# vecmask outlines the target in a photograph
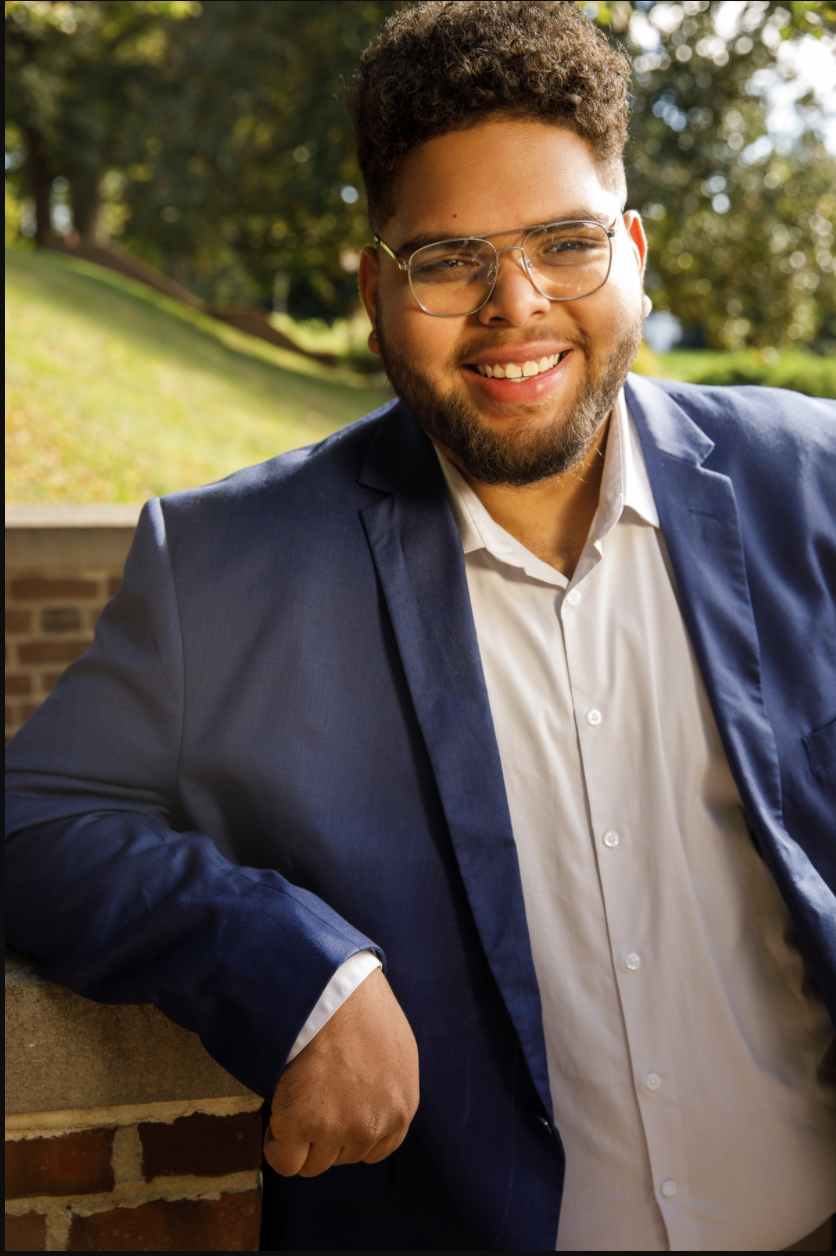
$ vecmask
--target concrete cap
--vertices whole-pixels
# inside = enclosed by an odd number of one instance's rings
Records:
[[[223,1069],[206,1052],[196,1035],[179,1027],[151,1005],[100,1005],[38,976],[30,959],[7,948],[5,974],[6,996],[6,1114],[251,1095],[250,1091]]]

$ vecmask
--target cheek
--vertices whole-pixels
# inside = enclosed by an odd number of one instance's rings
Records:
[[[625,323],[632,321],[641,312],[642,285],[635,267],[623,265],[616,269],[615,264],[606,285],[596,294],[578,303],[578,320],[593,341],[619,337],[623,334]]]
[[[424,373],[432,374],[433,370],[448,363],[458,335],[458,320],[434,318],[422,311],[409,294],[409,306],[402,300],[383,306],[384,332],[393,350],[398,356],[413,360]]]

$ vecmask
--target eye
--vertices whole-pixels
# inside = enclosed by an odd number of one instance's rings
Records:
[[[432,283],[467,282],[483,275],[486,267],[489,263],[487,251],[477,242],[454,243],[429,247],[416,254],[412,261],[412,274],[414,283]]]
[[[526,250],[534,263],[549,267],[581,264],[586,265],[608,254],[609,248],[608,238],[605,229],[592,224],[572,224],[548,229],[528,240]]]

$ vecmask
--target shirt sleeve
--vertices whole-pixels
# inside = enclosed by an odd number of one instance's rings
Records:
[[[343,963],[334,974],[323,992],[296,1040],[287,1058],[287,1065],[304,1049],[346,1000],[374,970],[383,966],[375,952],[364,950],[355,954]]]

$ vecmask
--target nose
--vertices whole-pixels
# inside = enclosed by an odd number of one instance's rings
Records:
[[[513,326],[523,326],[531,317],[541,317],[548,312],[551,302],[536,289],[530,274],[531,264],[525,254],[521,244],[497,250],[497,256],[489,274],[491,281],[496,275],[496,283],[491,297],[478,313],[479,321],[486,325],[501,323]],[[516,253],[517,257],[504,259],[504,267],[502,255]]]

